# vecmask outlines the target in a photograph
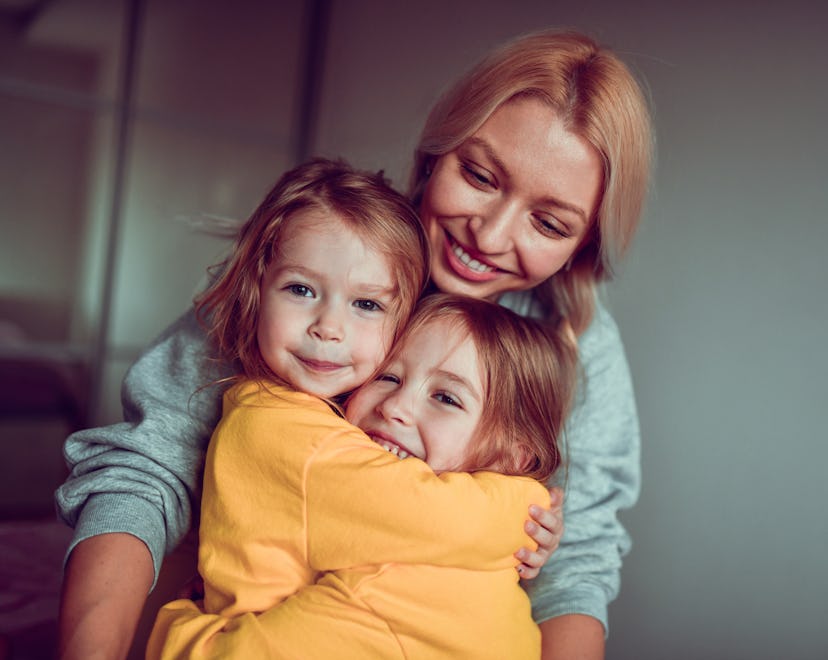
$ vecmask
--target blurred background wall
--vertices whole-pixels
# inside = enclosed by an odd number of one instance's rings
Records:
[[[0,0],[0,377],[2,388],[0,513],[8,519],[49,515],[51,491],[64,475],[59,446],[69,429],[119,420],[118,389],[126,368],[148,342],[186,308],[207,267],[226,250],[226,242],[193,231],[188,220],[200,214],[243,219],[282,170],[310,154],[344,156],[359,166],[382,169],[403,188],[416,138],[429,107],[440,91],[496,43],[546,25],[578,28],[617,50],[649,86],[658,137],[658,164],[646,217],[632,253],[606,294],[626,342],[637,392],[643,436],[643,490],[639,506],[624,515],[635,545],[624,566],[622,594],[612,606],[609,658],[827,658],[828,520],[826,501],[828,374],[828,204],[826,50],[828,11],[819,3],[797,0],[784,3],[612,1],[366,0],[210,1],[206,0]]]

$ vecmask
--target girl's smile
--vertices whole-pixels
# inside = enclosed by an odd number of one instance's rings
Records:
[[[387,433],[371,429],[367,430],[363,429],[370,438],[376,443],[391,453],[398,456],[402,460],[414,454],[410,450]]]
[[[476,346],[464,325],[439,317],[409,333],[382,368],[379,376],[356,391],[347,403],[346,416],[349,421],[364,430],[373,441],[400,458],[412,456],[425,460],[435,472],[460,469],[477,428],[484,407],[485,387]]]
[[[296,355],[297,360],[310,370],[323,373],[331,372],[345,367],[346,365],[341,363],[311,359]]]

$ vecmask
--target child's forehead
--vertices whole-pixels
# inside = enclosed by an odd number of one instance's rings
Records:
[[[447,357],[468,344],[476,353],[476,345],[463,319],[449,316],[438,316],[418,323],[405,334],[399,346],[399,352],[414,353],[426,353],[434,359],[441,355]]]
[[[433,334],[451,335],[453,338],[458,336],[471,339],[468,321],[464,316],[454,313],[438,313],[431,316],[420,320],[419,327],[414,330],[418,333],[423,332]]]
[[[384,253],[380,248],[379,241],[375,240],[365,228],[349,217],[330,209],[313,207],[305,207],[289,214],[284,220],[278,236],[277,253],[288,252],[295,243],[327,249],[329,242],[315,243],[332,237],[342,242],[343,248],[358,245],[368,255],[385,258]]]
[[[282,241],[293,239],[306,232],[317,233],[324,233],[332,230],[346,232],[362,240],[360,234],[347,217],[333,209],[320,205],[309,205],[290,211],[282,220],[283,224],[281,234]]]
[[[385,293],[396,291],[396,286],[390,262],[385,255],[372,250],[357,236],[335,221],[326,224],[316,220],[306,224],[302,218],[297,218],[291,226],[287,227],[267,268],[267,279],[291,275],[310,278],[317,282],[327,282],[332,285],[351,286],[365,292]]]
[[[312,241],[314,237],[324,237],[333,234],[351,243],[360,245],[366,254],[386,259],[385,251],[381,242],[377,236],[372,235],[369,227],[362,226],[358,220],[328,207],[312,205],[290,212],[284,220],[278,239],[277,252],[296,241]]]
[[[476,343],[461,319],[446,317],[430,320],[412,329],[403,340],[395,354],[395,360],[403,370],[411,375],[436,376],[463,383],[466,388],[480,399],[484,390],[484,372]]]

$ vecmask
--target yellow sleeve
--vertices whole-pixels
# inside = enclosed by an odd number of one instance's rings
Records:
[[[346,430],[326,443],[308,463],[305,476],[308,558],[314,570],[336,570],[352,566],[383,563],[422,563],[482,570],[490,570],[517,565],[513,553],[523,546],[534,548],[536,544],[523,530],[530,503],[549,507],[549,493],[535,480],[486,472],[435,474],[425,462],[415,458],[401,460],[375,445],[355,429],[351,432]]]

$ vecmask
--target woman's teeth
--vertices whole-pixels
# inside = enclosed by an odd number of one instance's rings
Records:
[[[456,243],[452,243],[452,251],[460,261],[472,270],[482,273],[494,271],[495,269],[473,258]]]
[[[408,452],[391,443],[387,442],[380,442],[379,444],[382,448],[391,453],[399,457],[400,459],[404,459],[410,456]]]

